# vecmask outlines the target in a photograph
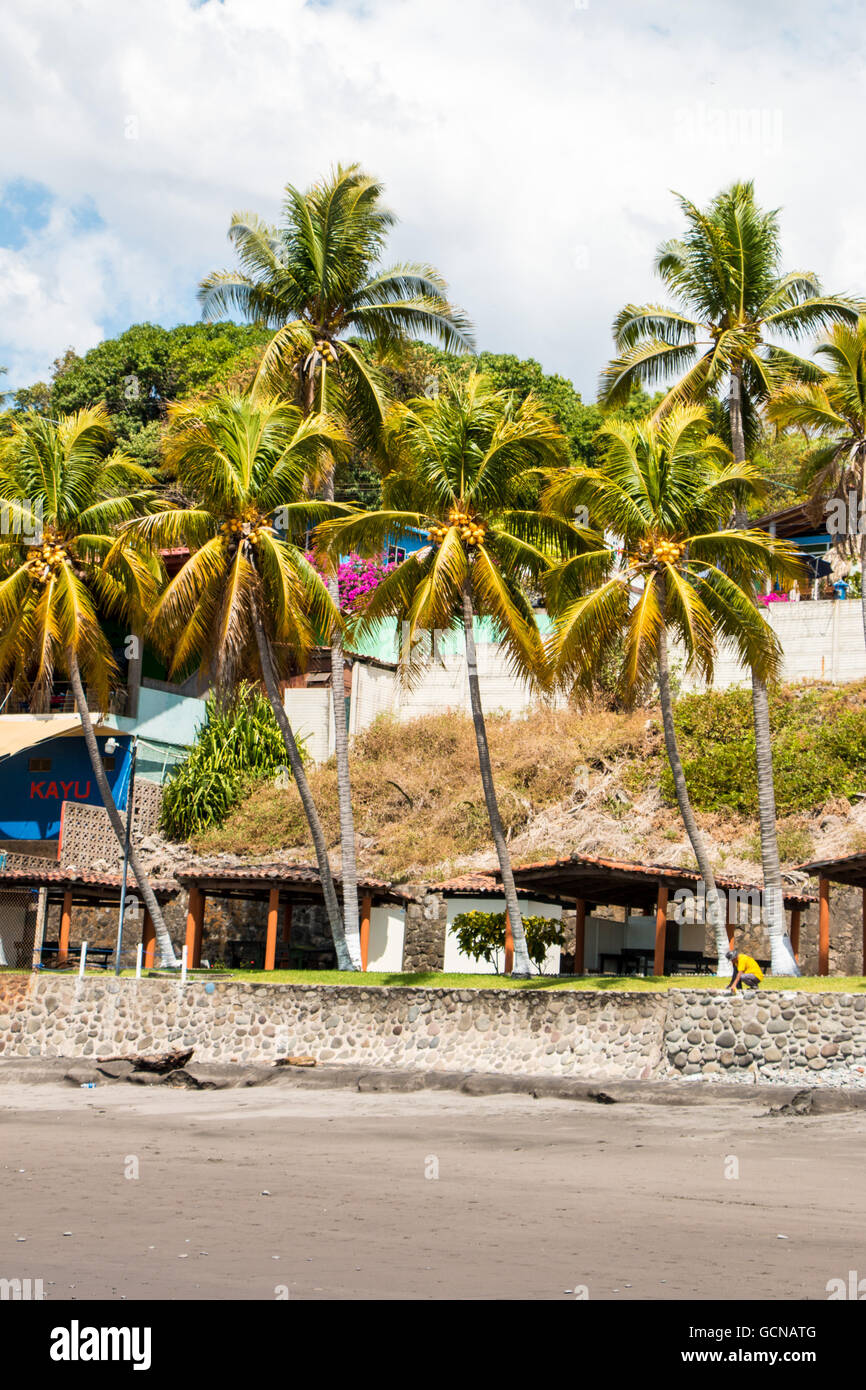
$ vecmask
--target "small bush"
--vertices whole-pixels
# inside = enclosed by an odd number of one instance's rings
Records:
[[[506,917],[505,912],[485,912],[476,910],[457,915],[452,925],[462,952],[467,955],[493,964],[498,975],[500,953],[504,953]],[[528,953],[540,974],[548,948],[555,944],[563,945],[565,940],[559,920],[540,916],[522,916]]]
[[[849,799],[866,785],[866,710],[862,705],[862,692],[791,687],[771,691],[770,702],[774,779],[778,815],[784,816],[807,810],[839,795]],[[703,812],[726,811],[752,816],[758,811],[751,695],[747,690],[691,694],[676,703],[675,719],[688,788],[694,807]],[[661,777],[661,793],[670,804],[676,804],[670,769],[665,763]]]

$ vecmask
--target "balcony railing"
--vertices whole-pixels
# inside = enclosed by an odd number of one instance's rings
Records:
[[[64,681],[56,681],[34,703],[28,694],[24,694],[7,685],[0,687],[0,714],[26,714],[75,713],[75,703],[71,685]],[[128,705],[128,689],[124,684],[110,689],[108,709],[103,710],[94,690],[86,689],[85,693],[89,709],[94,712],[123,715]]]

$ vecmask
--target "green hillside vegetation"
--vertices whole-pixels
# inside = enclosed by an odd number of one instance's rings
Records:
[[[525,720],[491,716],[488,731],[503,816],[516,860],[556,857],[579,851],[692,864],[676,809],[657,711],[652,707],[624,713],[598,707],[583,711],[541,709]],[[357,738],[352,749],[360,865],[367,872],[390,878],[444,877],[466,864],[488,865],[490,845],[470,719],[445,713],[402,724],[384,717]],[[772,704],[781,855],[789,867],[814,856],[828,808],[850,851],[866,848],[866,836],[850,813],[859,792],[866,792],[866,682],[845,687],[789,686],[773,691]],[[710,836],[720,871],[755,873],[760,854],[755,816],[754,748],[748,691],[686,695],[677,704],[677,722],[695,805]],[[229,851],[260,857],[286,851],[296,860],[309,860],[310,850],[297,792],[270,787],[267,797],[251,792],[219,827],[200,832],[192,843],[199,852]],[[330,845],[339,844],[335,768],[331,762],[310,772]]]

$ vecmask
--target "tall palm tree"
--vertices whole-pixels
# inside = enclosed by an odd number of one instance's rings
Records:
[[[620,691],[627,700],[654,676],[658,683],[666,747],[679,808],[706,888],[707,916],[715,934],[719,975],[728,973],[726,919],[706,846],[691,805],[674,727],[668,648],[671,635],[683,643],[689,662],[710,680],[719,640],[731,643],[763,681],[776,674],[781,655],[775,635],[751,599],[755,574],[799,573],[796,549],[757,530],[728,529],[730,511],[738,497],[755,489],[760,477],[746,462],[734,461],[721,441],[709,433],[709,420],[703,407],[674,405],[660,420],[608,422],[597,436],[605,454],[598,468],[572,467],[551,480],[544,503],[562,517],[573,515],[576,506],[585,505],[598,532],[613,534],[623,546],[621,563],[614,548],[600,540],[594,549],[565,561],[548,575],[547,588],[555,621],[550,650],[561,679],[589,690],[597,667],[622,644]],[[781,959],[775,919],[770,924],[775,970]]]
[[[316,537],[334,555],[347,548],[371,554],[380,553],[385,542],[427,531],[428,544],[402,561],[373,592],[359,623],[361,631],[374,627],[385,617],[396,617],[408,623],[403,649],[405,664],[411,668],[412,652],[426,647],[426,636],[456,628],[463,631],[470,698],[483,790],[514,942],[514,975],[529,975],[530,962],[495,785],[480,690],[474,632],[475,618],[489,617],[514,670],[531,682],[544,686],[547,674],[543,644],[525,588],[549,567],[551,551],[561,557],[563,540],[576,544],[572,528],[558,519],[513,506],[530,470],[563,464],[568,459],[568,444],[555,422],[531,395],[518,405],[510,392],[496,391],[484,377],[475,372],[464,382],[445,381],[437,399],[420,399],[393,408],[384,429],[385,452],[397,466],[384,478],[382,509],[321,526]]]
[[[341,417],[357,444],[375,440],[387,407],[384,378],[358,340],[371,344],[378,354],[393,354],[413,336],[433,337],[449,350],[471,347],[469,320],[448,301],[446,285],[434,267],[421,264],[379,265],[389,231],[396,219],[382,202],[383,186],[355,164],[335,167],[326,178],[305,191],[286,185],[282,224],[275,228],[248,211],[233,214],[228,234],[241,268],[210,273],[201,283],[199,295],[204,318],[216,318],[237,310],[250,320],[277,330],[261,364],[258,381],[287,395],[292,388],[306,416],[317,410]],[[344,657],[340,627],[334,626],[331,648],[332,698],[340,816],[344,919],[350,937],[358,931],[357,871],[344,688]],[[333,468],[325,468],[323,495],[327,501],[334,497]],[[327,581],[334,605],[340,603],[335,573]]]
[[[131,547],[116,540],[117,527],[156,504],[151,475],[112,449],[112,429],[107,410],[101,405],[53,420],[31,413],[16,418],[0,452],[0,496],[9,513],[11,525],[0,537],[0,673],[31,692],[31,703],[37,708],[48,696],[57,670],[65,671],[71,685],[94,777],[119,845],[125,845],[125,827],[114,800],[99,751],[85,689],[92,690],[102,710],[108,709],[110,686],[118,671],[99,618],[115,617],[134,626],[151,603],[156,586],[155,569]],[[154,926],[162,965],[176,965],[175,953],[158,904],[133,842],[129,851],[130,864]],[[41,511],[43,536],[39,545],[24,545],[22,535]]]
[[[755,200],[753,183],[734,183],[702,210],[683,197],[677,198],[688,225],[685,237],[664,242],[656,253],[655,270],[676,301],[675,306],[627,304],[613,324],[618,354],[601,376],[602,398],[611,405],[625,401],[632,386],[676,379],[658,409],[662,414],[675,403],[721,395],[726,403],[734,461],[745,462],[748,444],[756,439],[760,406],[791,375],[806,379],[815,375],[815,367],[776,340],[794,341],[830,322],[856,322],[861,305],[845,296],[823,294],[818,278],[810,272],[782,272],[778,211],[761,210]],[[784,941],[784,914],[776,823],[768,697],[765,681],[753,670],[752,685],[765,910],[773,920],[772,939]],[[745,519],[740,500],[732,498],[736,525],[742,526]]]
[[[815,355],[828,363],[828,368],[817,381],[788,383],[777,390],[770,398],[767,409],[768,418],[779,427],[805,430],[817,441],[804,466],[801,477],[819,503],[832,496],[844,498],[850,488],[859,494],[859,551],[862,575],[866,575],[866,318],[861,317],[856,325],[835,324],[815,347]],[[866,638],[866,585],[861,583],[861,603],[864,632]]]
[[[339,449],[343,438],[340,428],[320,414],[304,418],[297,406],[264,393],[245,395],[224,391],[210,400],[170,406],[165,456],[191,506],[167,510],[132,523],[128,530],[151,548],[187,545],[191,556],[163,591],[151,614],[150,631],[170,661],[170,674],[178,674],[199,662],[219,690],[229,690],[239,676],[260,673],[281,733],[313,840],[326,909],[340,969],[360,969],[360,938],[344,929],[321,824],[278,684],[278,670],[290,663],[302,666],[314,644],[328,639],[338,617],[322,579],[304,555],[304,538],[311,527],[344,509],[308,498],[306,487],[308,470],[322,448]]]

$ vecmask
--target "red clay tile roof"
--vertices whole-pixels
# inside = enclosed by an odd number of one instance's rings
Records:
[[[45,860],[46,868],[0,868],[0,889],[16,882],[26,886],[43,884],[47,886],[56,885],[70,888],[87,887],[119,890],[122,882],[122,874],[76,872],[57,866],[54,861]],[[150,879],[154,892],[167,893],[176,891],[177,885],[173,880]],[[131,873],[127,879],[127,885],[134,890],[137,882]]]
[[[319,885],[320,879],[318,868],[311,865],[291,865],[279,863],[256,863],[243,866],[230,865],[214,867],[193,866],[175,871],[177,880],[185,884],[194,883],[204,884],[221,881],[257,883],[297,883]],[[374,891],[388,892],[392,889],[389,881],[359,877],[357,887]],[[333,873],[334,883],[341,883],[340,873]]]
[[[699,870],[670,865],[646,864],[621,861],[586,855],[575,855],[571,857],[514,865],[514,876],[538,870],[577,869],[583,866],[634,878],[675,879],[697,882],[702,878]],[[761,891],[761,885],[740,879],[716,875],[716,885],[723,890],[731,889]],[[799,902],[806,904],[816,901],[816,895],[806,890],[783,884],[783,896],[786,902]],[[546,891],[554,891],[548,882]]]

